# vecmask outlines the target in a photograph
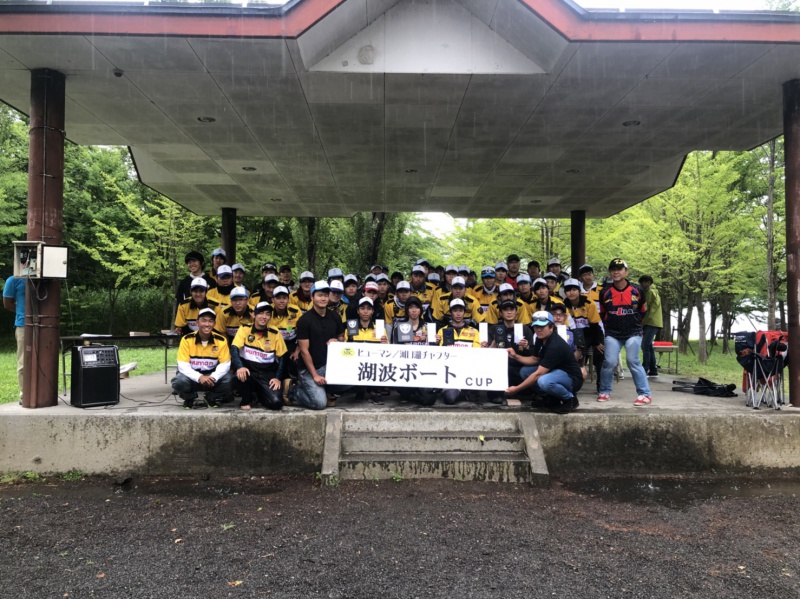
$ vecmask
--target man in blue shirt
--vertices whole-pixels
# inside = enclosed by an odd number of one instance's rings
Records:
[[[3,291],[3,304],[6,309],[15,313],[15,334],[17,345],[17,366],[18,382],[20,390],[19,394],[20,404],[22,401],[23,377],[24,351],[25,302],[26,286],[24,279],[11,276],[6,281]]]

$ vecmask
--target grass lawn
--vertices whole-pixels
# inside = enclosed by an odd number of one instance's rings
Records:
[[[16,351],[13,339],[0,341],[0,404],[7,403],[18,400],[18,387],[16,373]],[[159,348],[121,348],[119,352],[121,365],[131,362],[138,362],[138,368],[130,373],[130,376],[138,376],[163,371],[164,351]],[[168,364],[172,365],[176,364],[177,346],[168,350]],[[59,394],[63,392],[61,373],[61,365],[59,360],[59,377],[58,384]],[[71,367],[71,357],[67,353],[66,360],[66,369],[69,374]],[[70,382],[67,376],[67,385],[69,389]]]

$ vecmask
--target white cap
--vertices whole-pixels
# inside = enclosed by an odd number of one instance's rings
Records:
[[[445,273],[450,272],[458,272],[458,267],[454,265],[450,264],[452,265],[447,265],[445,268]]]
[[[358,284],[358,279],[355,274],[347,274],[344,278],[344,283],[346,284],[350,282],[352,282]]]
[[[543,277],[539,277],[533,281],[533,287],[535,288],[540,284],[547,286],[547,282]]]
[[[456,306],[466,307],[465,303],[462,299],[458,298],[455,298],[451,300],[449,305],[451,309]]]
[[[365,291],[367,290],[371,290],[378,291],[378,287],[377,283],[370,281],[371,282],[367,282],[364,286]]]
[[[315,278],[313,273],[309,271],[303,271],[300,275],[299,280],[302,281],[305,279],[309,279],[314,280],[314,277]]]
[[[411,288],[409,283],[410,282],[402,280],[404,281],[399,281],[396,286],[397,291],[405,289],[410,291]]]
[[[516,281],[518,285],[521,283],[528,283],[530,284],[532,282],[530,276],[524,273],[520,273],[517,277]]]
[[[217,248],[213,250],[211,254],[212,258],[219,255],[225,258],[227,257],[225,250],[221,248]]]
[[[232,270],[230,266],[225,265],[221,265],[217,270],[217,277],[230,276],[232,276]]]
[[[432,272],[428,274],[428,281],[435,282],[440,282],[440,278],[439,276],[436,272]]]
[[[231,271],[240,270],[243,272],[247,272],[244,266],[240,263],[236,263],[231,267]]]
[[[278,283],[280,280],[277,275],[271,273],[267,275],[266,275],[263,280],[264,283],[270,282],[274,282]]]
[[[374,306],[373,300],[371,298],[367,297],[362,297],[359,301],[358,303],[359,307],[363,304],[367,303],[371,306]]]
[[[255,306],[254,311],[255,314],[266,311],[273,312],[273,306],[268,302],[264,301],[260,302]]]
[[[198,278],[193,279],[191,283],[190,288],[201,287],[205,289],[208,289],[208,284],[206,280],[202,277],[198,277]]]
[[[241,297],[248,298],[248,293],[247,289],[243,286],[236,286],[231,290],[230,297],[231,299]]]
[[[324,280],[319,280],[314,283],[311,289],[312,294],[319,291],[329,291],[330,289],[329,284]]]
[[[378,275],[377,274],[376,281],[380,282],[381,281],[391,282],[390,281],[389,277],[385,274],[382,273]]]
[[[547,265],[548,267],[554,265],[561,265],[561,263],[559,259],[554,257],[555,258],[550,258],[547,263]]]
[[[466,283],[465,278],[460,276],[455,276],[451,282],[451,286],[455,286],[458,285],[466,287]]]
[[[568,287],[576,287],[580,289],[581,286],[579,281],[577,279],[571,278],[569,279],[568,279],[563,283],[562,287],[566,289]]]
[[[210,316],[214,319],[216,320],[216,312],[211,308],[204,308],[199,311],[197,316],[197,320],[198,320],[203,316]]]
[[[341,269],[339,268],[330,268],[328,272],[328,277],[329,279],[335,277],[343,277],[343,273]]]
[[[511,293],[515,292],[514,288],[511,284],[505,283],[501,285],[500,285],[497,293],[513,292]]]
[[[506,262],[500,261],[502,262],[498,262],[495,266],[495,270],[502,269],[508,271],[508,268]]]
[[[423,266],[419,265],[415,265],[412,269],[412,274],[417,273],[425,274],[425,269]]]
[[[330,282],[329,287],[331,292],[336,292],[343,293],[344,291],[344,286],[342,282],[338,280],[334,280]]]
[[[273,291],[273,297],[275,297],[280,294],[282,293],[288,295],[289,295],[289,291],[287,287],[285,286],[277,286]]]

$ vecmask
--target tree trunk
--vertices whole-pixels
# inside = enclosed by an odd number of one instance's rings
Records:
[[[385,212],[374,212],[372,215],[372,221],[373,231],[372,240],[369,257],[369,265],[373,265],[378,263],[378,256],[382,239],[386,225],[387,215]]]
[[[788,330],[786,323],[785,301],[782,299],[777,303],[779,304],[780,322],[780,330],[784,331]]]
[[[312,272],[316,272],[317,247],[318,229],[318,223],[316,218],[310,217],[307,221],[307,236],[308,240],[307,251],[307,263],[308,269]]]
[[[689,346],[688,343],[689,334],[691,327],[692,315],[694,308],[694,304],[688,304],[686,314],[682,319],[679,325],[679,352],[686,354]]]
[[[698,314],[698,326],[700,332],[698,342],[698,362],[705,365],[708,361],[708,348],[706,334],[706,320],[702,293],[697,293],[695,296],[695,304]]]
[[[710,301],[710,312],[709,333],[708,340],[709,338],[709,343],[712,348],[717,345],[716,334],[716,322],[718,317],[719,309],[719,303],[716,301]]]
[[[776,330],[776,275],[774,261],[774,245],[775,241],[774,228],[774,197],[776,174],[776,142],[774,138],[769,142],[768,177],[767,209],[766,224],[766,240],[767,244],[766,253],[767,290],[768,294],[767,300],[768,316],[767,326],[768,330]]]

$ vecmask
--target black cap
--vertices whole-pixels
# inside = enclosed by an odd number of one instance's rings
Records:
[[[273,263],[266,262],[262,267],[262,271],[268,270],[272,270],[277,272],[277,266]]]
[[[291,272],[292,268],[288,265],[282,265],[279,270],[280,273],[287,272]]]
[[[518,262],[520,261],[520,257],[516,254],[510,254],[506,259],[506,263],[513,262],[515,261]]]
[[[191,251],[186,254],[185,259],[185,263],[187,263],[191,260],[198,260],[204,266],[205,262],[203,255],[196,251]]]
[[[548,310],[548,311],[552,313],[556,311],[561,311],[565,313],[566,313],[566,307],[563,303],[553,302],[552,302]]]
[[[505,300],[501,302],[500,301],[499,308],[501,310],[508,308],[516,308],[517,306],[516,301],[512,300]]]
[[[614,258],[610,263],[608,269],[609,271],[614,270],[623,269],[627,269],[627,263],[620,258]]]

